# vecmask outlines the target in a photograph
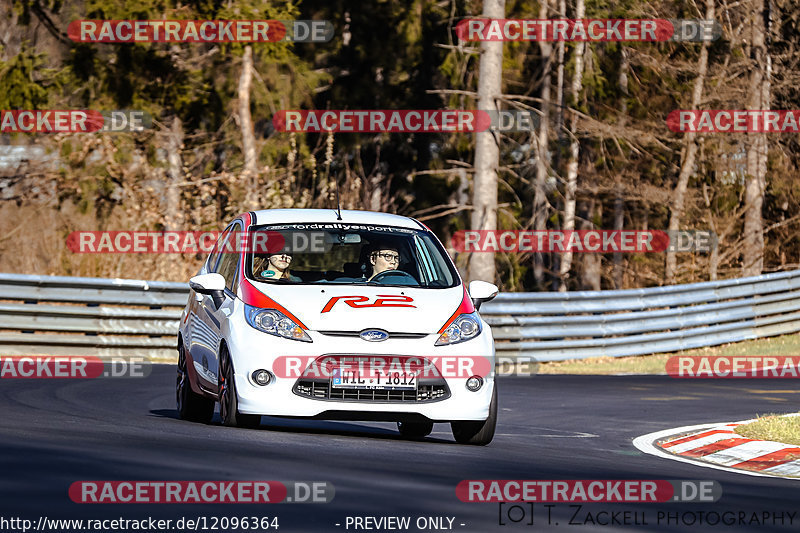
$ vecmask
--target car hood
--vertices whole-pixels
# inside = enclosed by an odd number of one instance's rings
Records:
[[[460,305],[464,296],[464,290],[462,286],[445,289],[429,289],[388,286],[354,285],[281,285],[252,281],[252,286],[285,308],[312,331],[361,331],[365,329],[380,329],[391,332],[436,334]]]

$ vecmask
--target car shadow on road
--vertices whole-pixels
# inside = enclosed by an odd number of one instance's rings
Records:
[[[387,427],[340,421],[288,418],[263,416],[259,428],[248,429],[247,431],[266,431],[299,434],[331,435],[348,437],[369,438],[379,440],[385,440],[447,444],[455,444],[456,441],[429,436],[422,439],[407,439],[401,436],[393,426],[394,423],[382,423],[374,422],[370,424],[382,424]],[[180,420],[176,409],[152,409],[150,414],[159,417]],[[222,423],[217,412],[209,425],[221,427]],[[194,422],[185,422],[190,424]]]

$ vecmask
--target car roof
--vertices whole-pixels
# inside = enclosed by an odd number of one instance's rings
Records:
[[[254,225],[298,223],[329,223],[352,224],[372,224],[422,230],[426,229],[422,224],[410,218],[398,215],[378,212],[354,210],[341,210],[341,220],[337,220],[337,211],[332,209],[269,209],[256,211]]]

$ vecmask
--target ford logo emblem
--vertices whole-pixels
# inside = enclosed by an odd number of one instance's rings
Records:
[[[378,342],[383,341],[389,338],[389,334],[385,331],[376,329],[371,329],[362,331],[359,335],[361,339],[371,342]]]

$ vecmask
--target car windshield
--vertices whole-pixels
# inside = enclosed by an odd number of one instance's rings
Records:
[[[260,226],[252,229],[248,240],[253,244],[248,250],[246,276],[254,281],[297,284],[362,284],[403,286],[429,288],[450,288],[458,285],[458,277],[452,263],[439,243],[429,232],[410,229],[384,226],[341,224],[319,224],[315,223]]]

